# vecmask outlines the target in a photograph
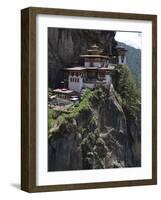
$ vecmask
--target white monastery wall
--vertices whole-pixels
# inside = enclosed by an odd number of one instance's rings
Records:
[[[87,62],[85,62],[85,67],[90,67],[90,62],[85,61]]]
[[[93,67],[101,67],[101,63],[99,62],[93,62]]]
[[[123,61],[121,57],[122,56],[118,56],[119,64],[126,64],[126,57],[125,55]]]
[[[99,62],[93,62],[91,65],[91,62],[86,61],[85,63],[85,67],[101,67],[101,63]]]
[[[109,85],[113,82],[112,81],[111,75],[107,75],[105,76],[106,82],[106,84]]]
[[[83,81],[81,76],[73,76],[69,75],[68,80],[68,87],[70,90],[74,90],[75,91],[80,92],[83,86]]]

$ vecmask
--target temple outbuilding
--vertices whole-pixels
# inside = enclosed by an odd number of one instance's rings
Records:
[[[121,47],[117,47],[116,50],[117,50],[118,58],[118,63],[119,65],[123,65],[127,64],[126,55],[127,50],[125,48]]]

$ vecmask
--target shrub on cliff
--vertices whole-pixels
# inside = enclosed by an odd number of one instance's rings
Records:
[[[125,66],[119,66],[118,71],[118,78],[117,83],[115,87],[116,90],[120,95],[122,99],[122,106],[126,113],[126,110],[130,116],[135,116],[135,114],[138,110],[139,109],[140,95],[138,89],[137,89],[135,81],[133,76],[127,65],[123,65]]]

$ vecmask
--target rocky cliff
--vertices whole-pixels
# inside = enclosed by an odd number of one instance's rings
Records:
[[[60,113],[62,112],[53,113],[53,110],[50,110],[50,126],[48,142],[48,171],[91,169],[125,167],[136,167],[141,166],[141,117],[140,94],[138,94],[135,84],[129,70],[128,66],[123,67],[118,68],[114,78],[115,79],[114,84],[108,88],[102,87],[87,91],[83,99],[78,105],[73,107],[66,112]],[[74,65],[74,66],[84,64],[78,55],[86,53],[89,46],[94,43],[98,44],[106,53],[116,55],[115,48],[117,44],[114,38],[116,32],[112,31],[107,31],[68,29],[48,28],[48,72],[49,87],[59,87],[60,82],[63,80],[63,73],[61,69]],[[134,62],[132,67],[136,68]],[[131,61],[130,57],[127,61]],[[134,53],[131,54],[134,58]]]
[[[61,69],[74,65],[74,66],[83,64],[81,59],[80,58],[80,54],[84,54],[87,53],[87,50],[90,45],[95,43],[99,45],[104,51],[109,53],[110,54],[115,54],[115,50],[114,48],[117,44],[114,38],[116,32],[112,31],[87,30],[73,29],[49,28],[48,28],[48,78],[49,86],[53,88],[54,87],[59,87],[60,82],[63,80],[63,73]]]
[[[118,93],[114,89],[112,84],[110,88],[100,87],[93,90],[88,90],[79,105],[73,108],[66,114],[62,114],[58,117],[54,126],[50,131],[49,135],[48,156],[48,167],[49,171],[66,170],[91,169],[108,168],[129,167],[141,166],[141,161],[140,148],[141,144],[140,123],[140,112],[137,113],[133,119],[130,116],[128,119],[122,107],[121,99]]]

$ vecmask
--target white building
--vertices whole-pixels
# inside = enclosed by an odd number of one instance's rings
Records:
[[[119,65],[123,65],[127,64],[126,56],[125,55],[127,51],[125,48],[121,47],[117,47],[116,50],[117,48],[118,58],[118,63]]]
[[[93,88],[96,86],[101,84],[106,85],[110,85],[112,82],[112,73],[114,73],[116,64],[110,63],[110,58],[108,55],[104,55],[102,54],[102,50],[99,49],[97,45],[92,45],[90,50],[89,48],[88,53],[89,54],[84,55],[80,55],[80,57],[84,58],[84,66],[79,67],[75,67],[65,68],[64,71],[65,79],[68,85],[67,86],[69,89],[77,92],[80,93],[83,88]],[[117,50],[118,56],[111,56],[114,61],[114,63],[123,64],[121,65],[126,64],[126,57],[125,55],[126,51],[125,49],[121,47],[117,47]]]

